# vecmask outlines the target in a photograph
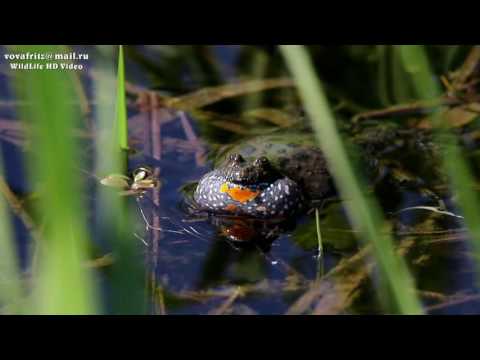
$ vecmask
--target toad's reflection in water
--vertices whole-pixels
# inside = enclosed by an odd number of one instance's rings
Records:
[[[216,226],[219,236],[228,240],[231,244],[240,249],[246,250],[251,249],[258,249],[265,253],[270,251],[272,243],[282,234],[294,230],[295,226],[295,220],[272,221],[233,217],[222,217],[216,216],[211,218],[211,223]]]

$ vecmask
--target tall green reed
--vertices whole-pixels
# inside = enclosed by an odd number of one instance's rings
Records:
[[[34,70],[26,71],[16,70],[14,83],[18,101],[27,105],[18,108],[19,115],[28,127],[32,148],[27,154],[29,178],[32,185],[40,194],[36,213],[43,218],[43,242],[38,246],[39,256],[38,273],[34,274],[34,294],[32,303],[28,312],[44,314],[92,314],[98,311],[97,294],[91,271],[84,266],[87,255],[87,248],[90,238],[86,224],[86,214],[83,194],[85,193],[79,174],[75,167],[80,165],[79,147],[73,131],[80,122],[80,112],[76,102],[71,78],[66,72],[59,70]],[[42,46],[20,46],[10,47],[11,52],[53,54],[60,52],[58,46]],[[37,61],[45,66],[48,61]]]
[[[351,202],[346,202],[346,209],[353,225],[360,234],[360,238],[371,243],[379,266],[382,281],[380,282],[388,285],[389,293],[396,306],[391,310],[406,314],[422,314],[423,312],[420,301],[416,298],[414,283],[404,259],[395,254],[393,239],[387,234],[382,215],[375,200],[367,198],[363,192],[364,184],[356,173],[343,144],[338,131],[321,83],[317,77],[311,60],[305,47],[298,45],[282,45],[280,48],[296,83],[306,110],[310,118],[319,143],[325,155],[332,174],[342,196],[351,200]]]
[[[116,109],[117,117],[116,115],[117,121],[116,122],[118,130],[118,142],[121,150],[128,150],[128,126],[127,109],[126,100],[125,77],[125,63],[124,58],[123,47],[121,44],[119,47],[118,59],[117,76],[117,104]]]
[[[478,194],[474,189],[475,179],[466,161],[463,156],[461,149],[458,145],[458,139],[450,130],[446,119],[443,115],[445,109],[439,108],[433,112],[431,119],[436,130],[435,135],[435,140],[442,152],[443,165],[450,179],[453,190],[457,197],[457,202],[464,216],[466,224],[469,230],[474,250],[476,255],[476,259],[480,259],[480,223],[478,219],[480,215],[480,204]],[[427,100],[437,98],[441,95],[441,88],[431,68],[427,54],[423,46],[419,45],[403,45],[398,47],[399,51],[405,70],[410,76],[411,81],[416,90],[418,98],[422,100]],[[478,271],[480,280],[480,262],[477,261]]]
[[[141,244],[133,235],[133,223],[131,219],[131,209],[128,205],[130,200],[120,196],[110,188],[99,186],[98,191],[97,215],[100,237],[107,241],[112,248],[114,263],[110,272],[110,298],[111,312],[115,314],[140,314],[146,312],[146,296],[143,260],[137,255],[141,253],[137,247]],[[128,135],[124,76],[123,53],[120,49],[117,70],[114,65],[115,50],[113,46],[103,46],[99,48],[101,54],[96,64],[97,77],[94,84],[97,107],[96,112],[97,127],[96,162],[95,172],[100,179],[111,174],[125,174],[127,155],[126,151]]]
[[[23,295],[22,288],[19,265],[17,260],[18,256],[16,249],[15,239],[10,216],[6,205],[7,200],[1,191],[0,196],[0,282],[0,309],[7,309],[8,313],[16,313],[21,311],[19,306]],[[6,186],[4,175],[2,158],[0,156],[0,178],[1,186]]]

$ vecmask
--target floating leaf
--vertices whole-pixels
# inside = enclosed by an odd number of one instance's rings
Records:
[[[452,128],[458,128],[467,125],[476,119],[479,115],[479,104],[474,103],[474,104],[459,106],[453,108],[445,111],[443,115],[445,123],[449,124]],[[432,117],[427,117],[419,122],[417,125],[418,128],[425,129],[433,129],[432,121]]]
[[[129,178],[126,176],[119,174],[112,174],[100,180],[100,184],[107,186],[121,189],[125,189],[129,188]]]
[[[456,127],[460,127],[464,126],[468,124],[478,117],[478,113],[473,112],[470,110],[462,106],[463,107],[458,107],[451,109],[446,113],[446,117],[451,126]],[[479,104],[476,104],[477,108]]]

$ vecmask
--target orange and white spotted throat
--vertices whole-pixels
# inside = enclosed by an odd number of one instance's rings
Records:
[[[228,214],[238,216],[246,216],[265,219],[281,218],[291,216],[303,208],[305,200],[302,191],[296,182],[280,173],[272,167],[267,157],[260,157],[251,162],[246,161],[240,154],[232,154],[224,165],[206,174],[199,182],[193,197],[200,208],[214,214]]]

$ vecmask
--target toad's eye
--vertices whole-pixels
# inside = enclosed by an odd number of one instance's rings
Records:
[[[229,160],[230,162],[241,163],[245,161],[241,155],[237,153],[230,155]]]
[[[259,167],[265,168],[266,167],[270,164],[269,161],[266,157],[263,156],[256,159],[253,164],[254,166]]]

